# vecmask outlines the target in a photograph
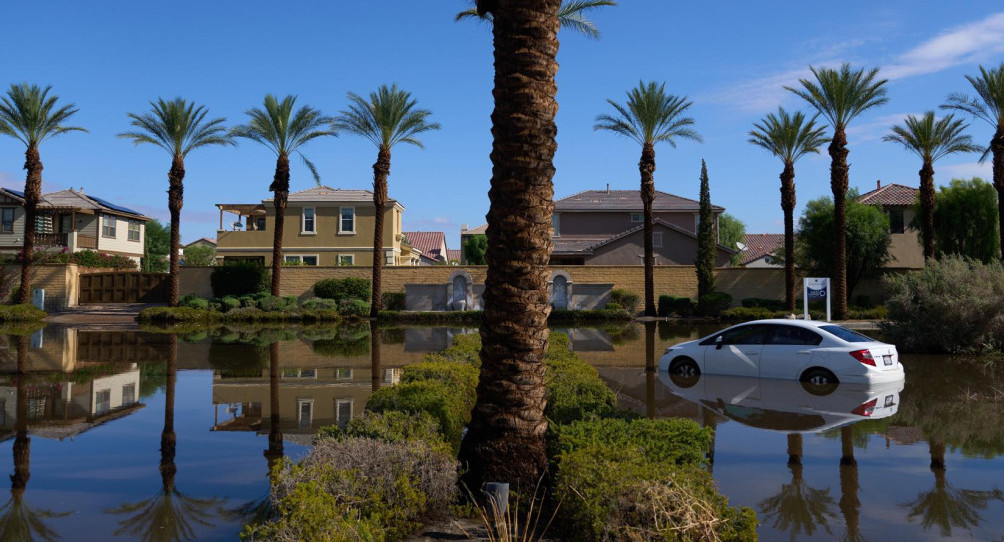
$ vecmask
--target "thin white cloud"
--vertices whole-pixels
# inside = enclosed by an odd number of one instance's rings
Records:
[[[0,187],[14,189],[19,190],[17,189],[23,190],[24,184],[24,179],[19,179],[13,174],[9,172],[0,171]]]
[[[967,179],[974,177],[979,177],[988,182],[992,179],[992,163],[988,160],[983,162],[971,162],[955,164],[949,164],[943,165],[935,164],[935,175],[938,182],[947,185],[950,180],[958,178]]]
[[[897,79],[936,72],[959,65],[976,63],[995,56],[1004,53],[1004,11],[989,16],[982,20],[955,27],[944,32],[901,55],[893,65],[883,68],[882,75],[890,79]]]
[[[920,116],[922,114],[915,113],[900,113],[883,115],[862,123],[854,124],[849,125],[846,131],[849,142],[853,144],[879,140],[886,135],[890,133],[891,126],[902,124],[908,115]]]

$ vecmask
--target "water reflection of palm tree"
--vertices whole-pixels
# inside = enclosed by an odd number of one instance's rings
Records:
[[[853,432],[851,426],[843,426],[841,430],[841,443],[842,453],[840,463],[840,479],[841,497],[839,503],[839,507],[845,523],[846,531],[843,540],[855,541],[864,540],[863,535],[860,531],[859,520],[860,501],[858,497],[859,483],[857,462],[854,457]]]
[[[375,322],[371,324],[371,379],[372,391],[376,391],[381,387],[382,379],[381,347],[382,345],[382,331]]]
[[[646,363],[645,367],[646,387],[646,413],[648,418],[654,419],[656,415],[655,398],[655,394],[657,375],[657,368],[655,356],[655,343],[656,321],[645,322],[645,333]]]
[[[996,488],[990,491],[957,489],[947,483],[945,463],[945,442],[936,437],[931,437],[928,442],[931,461],[930,467],[935,477],[935,487],[919,494],[915,500],[900,505],[909,510],[908,519],[913,520],[919,517],[925,530],[938,525],[942,537],[950,537],[953,527],[969,529],[978,525],[983,520],[978,511],[986,509],[990,500],[998,500],[1004,502],[1004,492]]]
[[[817,529],[822,526],[829,534],[828,518],[835,516],[831,509],[834,503],[828,488],[824,490],[810,487],[803,480],[802,451],[802,434],[793,433],[788,435],[788,467],[792,474],[791,484],[783,484],[778,493],[761,501],[758,506],[765,522],[770,521],[775,529],[790,532],[790,540],[796,540],[803,531],[810,538]]]
[[[169,344],[166,381],[164,426],[162,431],[160,468],[162,487],[156,494],[146,499],[132,503],[127,503],[106,512],[126,516],[119,524],[120,528],[113,532],[115,536],[125,535],[133,539],[145,541],[166,541],[195,540],[197,526],[214,527],[213,519],[222,512],[220,505],[224,499],[218,497],[196,498],[183,494],[174,486],[177,469],[175,462],[176,438],[174,427],[174,410],[178,340],[175,334]]]
[[[28,336],[18,336],[17,347],[16,404],[15,437],[13,448],[14,472],[11,476],[11,499],[0,508],[0,541],[32,541],[38,539],[48,541],[58,540],[60,536],[45,523],[45,519],[60,518],[73,512],[58,513],[42,509],[34,509],[28,506],[24,499],[27,484],[30,478],[30,439],[27,428],[28,405],[27,382],[27,358]]]

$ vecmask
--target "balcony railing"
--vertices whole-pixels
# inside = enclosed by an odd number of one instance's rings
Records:
[[[68,234],[64,233],[47,233],[43,234],[35,234],[35,242],[36,246],[63,247],[68,247]]]

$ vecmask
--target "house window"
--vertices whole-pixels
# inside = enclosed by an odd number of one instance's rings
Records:
[[[314,255],[303,255],[301,259],[302,264],[306,266],[318,266],[318,256]]]
[[[655,248],[660,248],[664,245],[662,243],[663,239],[662,235],[663,232],[652,232],[653,246]]]
[[[318,255],[284,255],[284,262],[289,265],[318,266]]]
[[[347,424],[348,424],[352,417],[353,405],[353,399],[335,399],[335,405],[336,422],[340,428],[345,428]]]
[[[301,428],[310,428],[312,421],[312,415],[313,399],[298,399],[298,426]]]
[[[129,221],[128,228],[128,240],[138,242],[140,241],[140,223],[133,221]]]
[[[110,390],[102,390],[95,393],[95,414],[102,414],[110,411]]]
[[[552,214],[552,225],[554,234],[554,238],[560,236],[560,231],[559,227],[560,223],[558,214]]]
[[[631,222],[635,223],[639,223],[643,222],[644,218],[643,213],[631,213],[630,218],[631,218]]]
[[[311,207],[303,207],[302,218],[301,233],[316,233],[315,226],[315,208]]]
[[[136,387],[135,383],[130,383],[122,387],[122,405],[130,405],[136,402]]]
[[[385,264],[388,265],[393,265],[395,264],[395,260],[394,253],[391,251],[387,251],[385,254]]]
[[[255,220],[255,229],[258,231],[264,231],[266,228],[266,218],[264,217],[257,217]]]
[[[340,207],[339,233],[344,234],[355,234],[354,207]]]
[[[904,233],[904,211],[901,209],[892,209],[888,210],[890,222],[890,233],[896,234],[900,234]]]
[[[354,266],[354,255],[343,255],[339,254],[337,258],[337,262],[339,266]]]
[[[15,208],[10,207],[5,207],[0,210],[0,233],[13,233],[14,215]]]
[[[102,216],[102,237],[115,238],[116,236],[116,218],[113,216]]]
[[[336,380],[351,380],[353,376],[353,372],[352,368],[335,368],[335,376]]]

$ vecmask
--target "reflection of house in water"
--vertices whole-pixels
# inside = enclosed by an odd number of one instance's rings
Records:
[[[444,350],[453,344],[453,336],[477,332],[477,329],[434,327],[413,327],[404,329],[405,341],[404,347],[406,352],[438,352]]]

